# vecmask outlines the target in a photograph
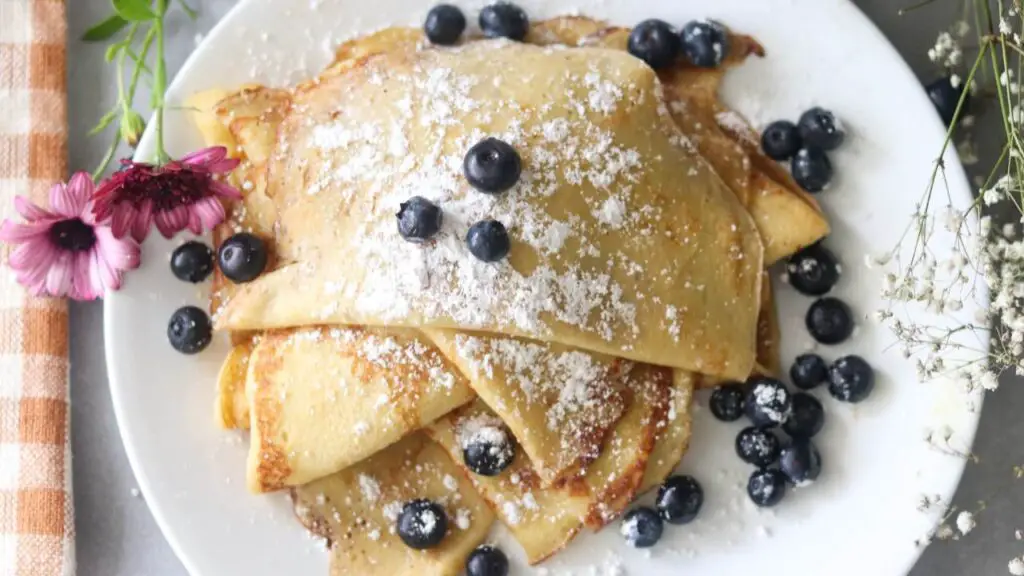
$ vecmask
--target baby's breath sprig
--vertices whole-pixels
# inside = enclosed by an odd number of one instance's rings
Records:
[[[953,376],[969,391],[996,389],[1001,374],[1008,370],[1024,375],[1024,261],[1024,245],[1017,233],[1024,220],[1024,112],[1021,85],[1024,25],[1021,18],[1021,0],[963,0],[962,19],[940,34],[927,56],[945,72],[952,87],[962,92],[924,192],[898,245],[888,254],[868,260],[888,267],[882,292],[887,304],[877,315],[890,326],[905,357],[914,358],[921,380]],[[1003,141],[998,158],[979,184],[977,197],[965,208],[958,208],[949,191],[944,158],[950,146],[963,139],[974,122],[968,111],[981,99],[992,99],[999,107]],[[990,212],[996,205],[1016,208],[1012,221],[994,222]],[[971,319],[959,313],[969,299],[979,300],[981,312]],[[936,0],[925,0],[901,10],[901,14],[930,5]],[[942,253],[938,247],[952,244],[953,248]],[[913,314],[923,308],[932,315]],[[962,156],[969,147],[957,146]]]
[[[102,42],[117,38],[108,47],[105,54],[106,62],[115,64],[117,80],[117,101],[90,132],[90,136],[105,132],[117,119],[117,130],[112,133],[110,145],[102,160],[92,174],[94,179],[98,179],[112,162],[121,141],[135,147],[145,128],[143,117],[135,108],[135,99],[140,80],[145,76],[149,80],[151,92],[150,106],[153,111],[156,124],[156,157],[152,159],[157,165],[166,163],[170,158],[163,146],[164,96],[167,86],[164,21],[172,2],[191,18],[196,18],[196,11],[183,0],[112,0],[113,14],[84,33],[83,40],[90,42]]]

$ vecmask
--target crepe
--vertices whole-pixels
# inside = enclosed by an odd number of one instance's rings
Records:
[[[364,576],[368,574],[423,576],[456,576],[461,573],[467,556],[488,534],[494,518],[493,514],[441,448],[417,432],[366,460],[341,472],[294,489],[292,493],[297,517],[313,532],[325,538],[331,548],[331,576]],[[427,498],[442,505],[447,513],[449,530],[440,545],[429,550],[412,550],[400,540],[395,530],[397,516],[404,503],[417,498]]]
[[[251,442],[247,466],[247,484],[254,492],[266,492],[300,484],[334,473],[366,458],[474,398],[461,373],[414,332],[392,329],[386,331],[360,328],[309,328],[265,334],[255,346],[248,364],[246,392],[250,415]]]
[[[525,453],[518,447],[513,463],[498,476],[486,477],[474,474],[463,464],[460,431],[465,427],[501,420],[482,402],[478,401],[440,420],[428,429],[430,436],[446,449],[455,464],[459,466],[524,549],[531,564],[536,564],[563,548],[584,526],[599,528],[617,517],[633,499],[644,482],[650,457],[660,442],[659,463],[651,474],[654,478],[679,462],[667,466],[667,460],[684,449],[689,433],[689,410],[676,411],[670,420],[670,413],[689,402],[690,388],[682,381],[678,392],[672,392],[671,370],[645,365],[636,365],[628,381],[629,407],[609,436],[600,457],[575,477],[546,488],[542,486]]]
[[[470,385],[487,406],[505,423],[529,458],[542,486],[546,486],[592,462],[598,457],[607,432],[625,411],[625,378],[633,364],[617,358],[589,353],[555,344],[429,328],[424,333],[452,363],[468,378]]]
[[[268,190],[279,216],[275,245],[279,258],[294,262],[241,287],[217,317],[219,329],[248,330],[322,323],[472,329],[555,342],[633,359],[715,374],[742,376],[750,371],[762,266],[761,242],[747,214],[717,176],[686,143],[664,112],[652,70],[625,53],[598,49],[562,51],[483,40],[456,51],[376,54],[365,62],[295,94],[291,110],[278,130],[277,150],[268,164]],[[464,151],[485,135],[499,135],[522,149],[525,174],[520,184],[497,199],[472,190],[460,173]],[[426,195],[444,204],[447,224],[435,244],[414,246],[396,234],[393,216],[399,204],[413,194]],[[514,244],[508,262],[490,266],[472,259],[461,240],[469,223],[488,215],[509,223]]]

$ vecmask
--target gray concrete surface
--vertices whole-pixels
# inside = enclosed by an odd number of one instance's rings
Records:
[[[135,485],[118,433],[107,387],[102,338],[102,304],[73,305],[71,316],[73,467],[78,536],[77,545],[80,576],[182,576],[186,573],[156,526],[144,501],[132,492]],[[979,527],[958,542],[940,542],[928,548],[912,575],[917,576],[1006,575],[1009,558],[1024,553],[1024,542],[1016,541],[1014,531],[1024,527],[1024,484],[1014,483],[1013,465],[1024,464],[1024,422],[1018,408],[1024,401],[1024,389],[1019,381],[1008,381],[988,400],[975,449],[981,461],[969,467],[955,502],[969,508],[984,500],[987,508],[978,515]],[[86,137],[87,130],[115,100],[115,86],[111,67],[103,64],[103,48],[81,44],[77,39],[88,26],[108,13],[109,0],[75,0],[69,3],[70,162],[73,169],[92,169],[107,147],[102,140]],[[924,81],[938,73],[925,56],[938,31],[950,22],[960,1],[940,0],[906,17],[897,16],[897,8],[913,0],[859,0],[855,2],[874,20]],[[192,50],[195,36],[209,30],[236,0],[209,0],[200,3],[201,17],[196,23],[180,18],[168,23],[173,37],[168,43],[172,71],[176,70]],[[998,133],[990,113],[979,123],[979,133],[992,135],[982,139],[982,167],[991,159]],[[821,574],[843,574],[841,567],[823,565]],[[861,87],[851,85],[850,90],[885,90],[885,86]]]

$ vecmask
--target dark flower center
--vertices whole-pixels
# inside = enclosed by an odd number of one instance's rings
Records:
[[[178,168],[164,169],[129,170],[123,183],[122,196],[130,201],[138,208],[146,200],[153,202],[153,212],[167,211],[180,206],[189,206],[210,195],[209,191],[211,176],[207,173]]]
[[[50,228],[49,235],[51,241],[60,248],[73,252],[86,251],[92,248],[96,241],[96,236],[92,227],[84,222],[79,218],[74,218],[57,222]]]

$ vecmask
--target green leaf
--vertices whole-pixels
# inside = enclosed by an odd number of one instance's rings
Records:
[[[112,122],[116,116],[118,110],[116,109],[110,111],[102,117],[98,124],[88,132],[88,136],[93,136],[105,130]]]
[[[122,29],[128,24],[127,20],[115,14],[87,30],[82,36],[82,40],[88,42],[96,42],[106,40],[110,38]]]
[[[179,0],[179,3],[190,19],[195,20],[197,19],[198,15],[197,11],[193,8],[184,0]]]
[[[147,0],[112,0],[112,4],[115,11],[120,17],[128,21],[143,21],[155,19],[156,15],[151,9]]]

